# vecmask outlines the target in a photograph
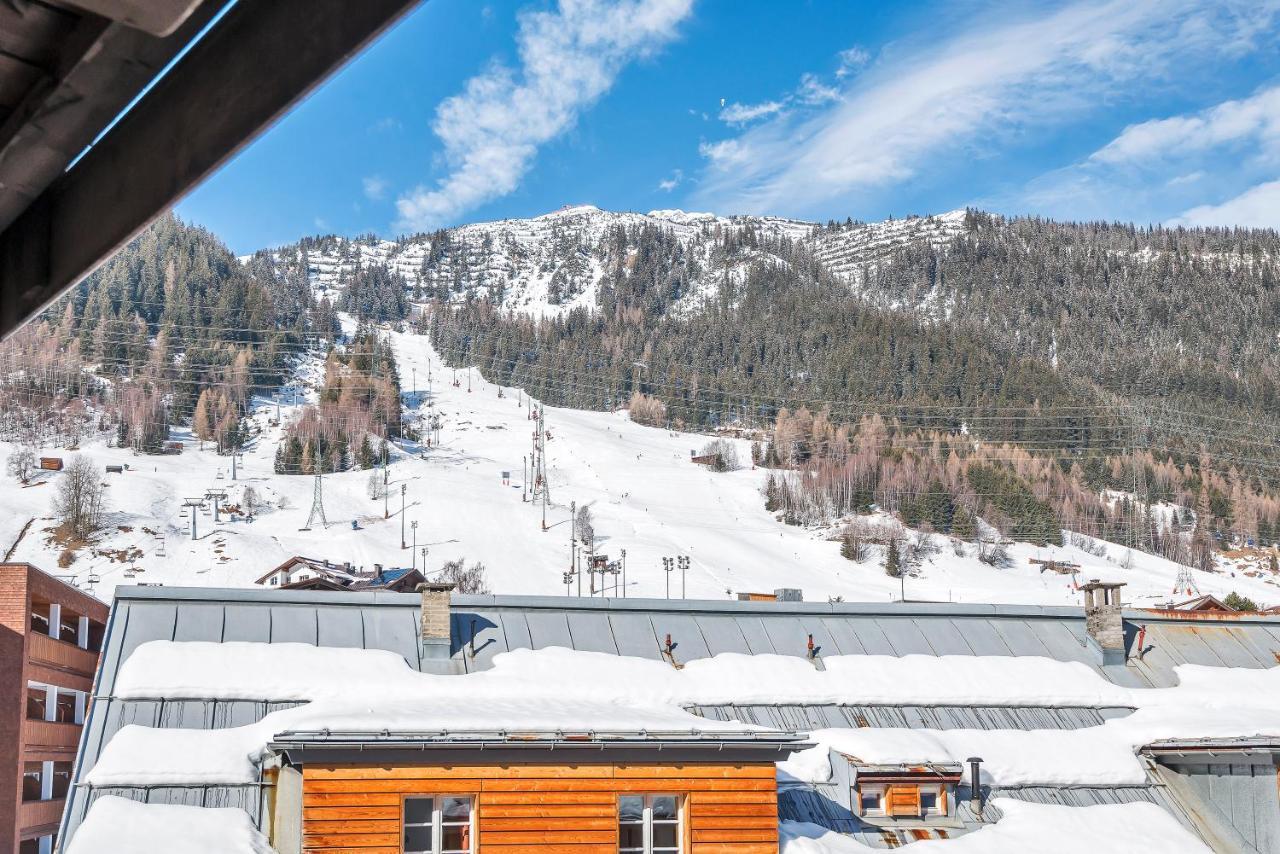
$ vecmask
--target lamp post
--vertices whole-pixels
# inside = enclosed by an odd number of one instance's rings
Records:
[[[686,575],[690,560],[688,556],[678,556],[678,564],[682,575],[681,582],[681,598],[686,599]]]
[[[416,568],[416,532],[418,525],[418,520],[413,520],[410,524],[413,540],[413,548],[411,551],[411,560],[413,563],[414,568]]]
[[[401,524],[401,546],[402,550],[406,547],[405,542],[404,524],[405,516],[405,500],[407,485],[402,483],[401,488],[402,503]]]
[[[674,568],[675,560],[670,557],[662,557],[666,583],[666,598],[670,599],[670,575]]]

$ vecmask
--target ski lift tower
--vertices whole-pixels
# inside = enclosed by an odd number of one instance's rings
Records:
[[[204,499],[200,498],[188,498],[184,500],[184,505],[188,510],[191,522],[191,536],[192,540],[197,539],[197,511],[204,508]]]

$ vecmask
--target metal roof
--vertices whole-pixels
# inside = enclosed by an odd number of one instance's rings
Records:
[[[252,724],[270,712],[294,704],[247,701],[136,701],[112,697],[118,668],[139,645],[151,640],[292,642],[393,651],[422,672],[452,674],[487,670],[498,653],[519,648],[563,647],[662,660],[666,635],[671,636],[676,664],[725,652],[807,655],[810,633],[820,654],[1034,655],[1084,663],[1115,684],[1136,687],[1164,687],[1175,683],[1174,666],[1185,662],[1259,668],[1274,666],[1280,651],[1280,618],[1252,615],[1228,621],[1166,617],[1139,611],[1125,612],[1130,646],[1140,625],[1146,626],[1145,656],[1126,665],[1102,665],[1086,644],[1081,608],[923,603],[835,603],[613,599],[507,596],[453,596],[452,639],[446,651],[419,642],[421,596],[387,592],[134,587],[117,589],[76,775],[79,781],[95,762],[104,744],[124,725],[212,728]],[[1094,725],[1127,709],[818,706],[710,706],[693,709],[710,718],[743,720],[785,730],[864,725],[945,728],[1067,729]],[[253,806],[258,787],[158,787],[124,791],[124,795],[154,802],[201,803],[220,799]],[[68,839],[97,793],[77,785],[70,796],[63,831]]]
[[[878,728],[1014,730],[1047,729],[1070,730],[1100,725],[1108,719],[1129,714],[1131,709],[1066,707],[1058,708],[1032,707],[837,705],[727,705],[689,706],[691,712],[714,720],[736,721],[779,729],[800,730],[867,727]]]

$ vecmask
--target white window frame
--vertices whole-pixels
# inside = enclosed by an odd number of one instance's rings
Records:
[[[858,814],[870,816],[885,816],[886,812],[884,807],[886,792],[886,787],[882,785],[860,785],[855,790],[857,797]],[[865,795],[876,795],[879,806],[875,808],[869,809],[864,806],[862,800]]]
[[[429,854],[443,854],[443,831],[445,824],[443,817],[442,801],[451,798],[466,799],[470,806],[467,825],[470,829],[468,854],[474,854],[476,847],[476,813],[477,799],[474,794],[417,794],[404,796],[401,803],[401,851],[406,851],[405,842],[405,830],[409,827],[431,827],[431,846]],[[427,800],[432,800],[432,819],[430,824],[411,824],[406,821],[405,804],[411,800]],[[451,822],[448,826],[461,826],[456,822]]]
[[[927,785],[923,784],[918,787],[921,798],[922,812],[922,816],[927,817],[940,817],[946,814],[942,808],[944,801],[944,787],[941,785]],[[934,807],[925,809],[923,805],[923,796],[932,793],[935,797],[935,803]]]
[[[682,854],[685,850],[684,839],[684,799],[677,793],[627,793],[619,796],[619,806],[622,797],[638,797],[644,799],[640,822],[642,829],[642,854],[654,854],[653,836],[653,800],[659,798],[673,798],[676,805],[676,850]],[[619,851],[634,852],[634,848],[623,848],[619,845]],[[619,828],[623,825],[620,812],[618,822]],[[660,821],[667,823],[665,819]]]
[[[888,817],[885,801],[889,784],[870,783],[872,784],[858,784],[854,789],[858,814],[873,817]],[[949,787],[944,783],[922,783],[905,785],[916,785],[920,796],[931,793],[936,795],[935,806],[931,808],[924,808],[922,802],[920,818],[946,817],[948,814],[943,808],[944,803],[950,803]],[[879,807],[874,809],[863,808],[862,799],[863,795],[877,795]]]

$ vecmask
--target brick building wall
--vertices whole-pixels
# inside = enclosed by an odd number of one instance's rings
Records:
[[[28,765],[41,768],[41,784],[55,772],[60,779],[70,780],[66,772],[75,757],[83,720],[86,713],[109,607],[104,603],[27,564],[0,564],[0,854],[31,851],[45,854],[62,813],[63,797],[23,801],[23,772]],[[30,683],[42,685],[45,718],[28,716]],[[57,617],[47,625],[35,625],[32,611],[40,611],[42,618]]]

